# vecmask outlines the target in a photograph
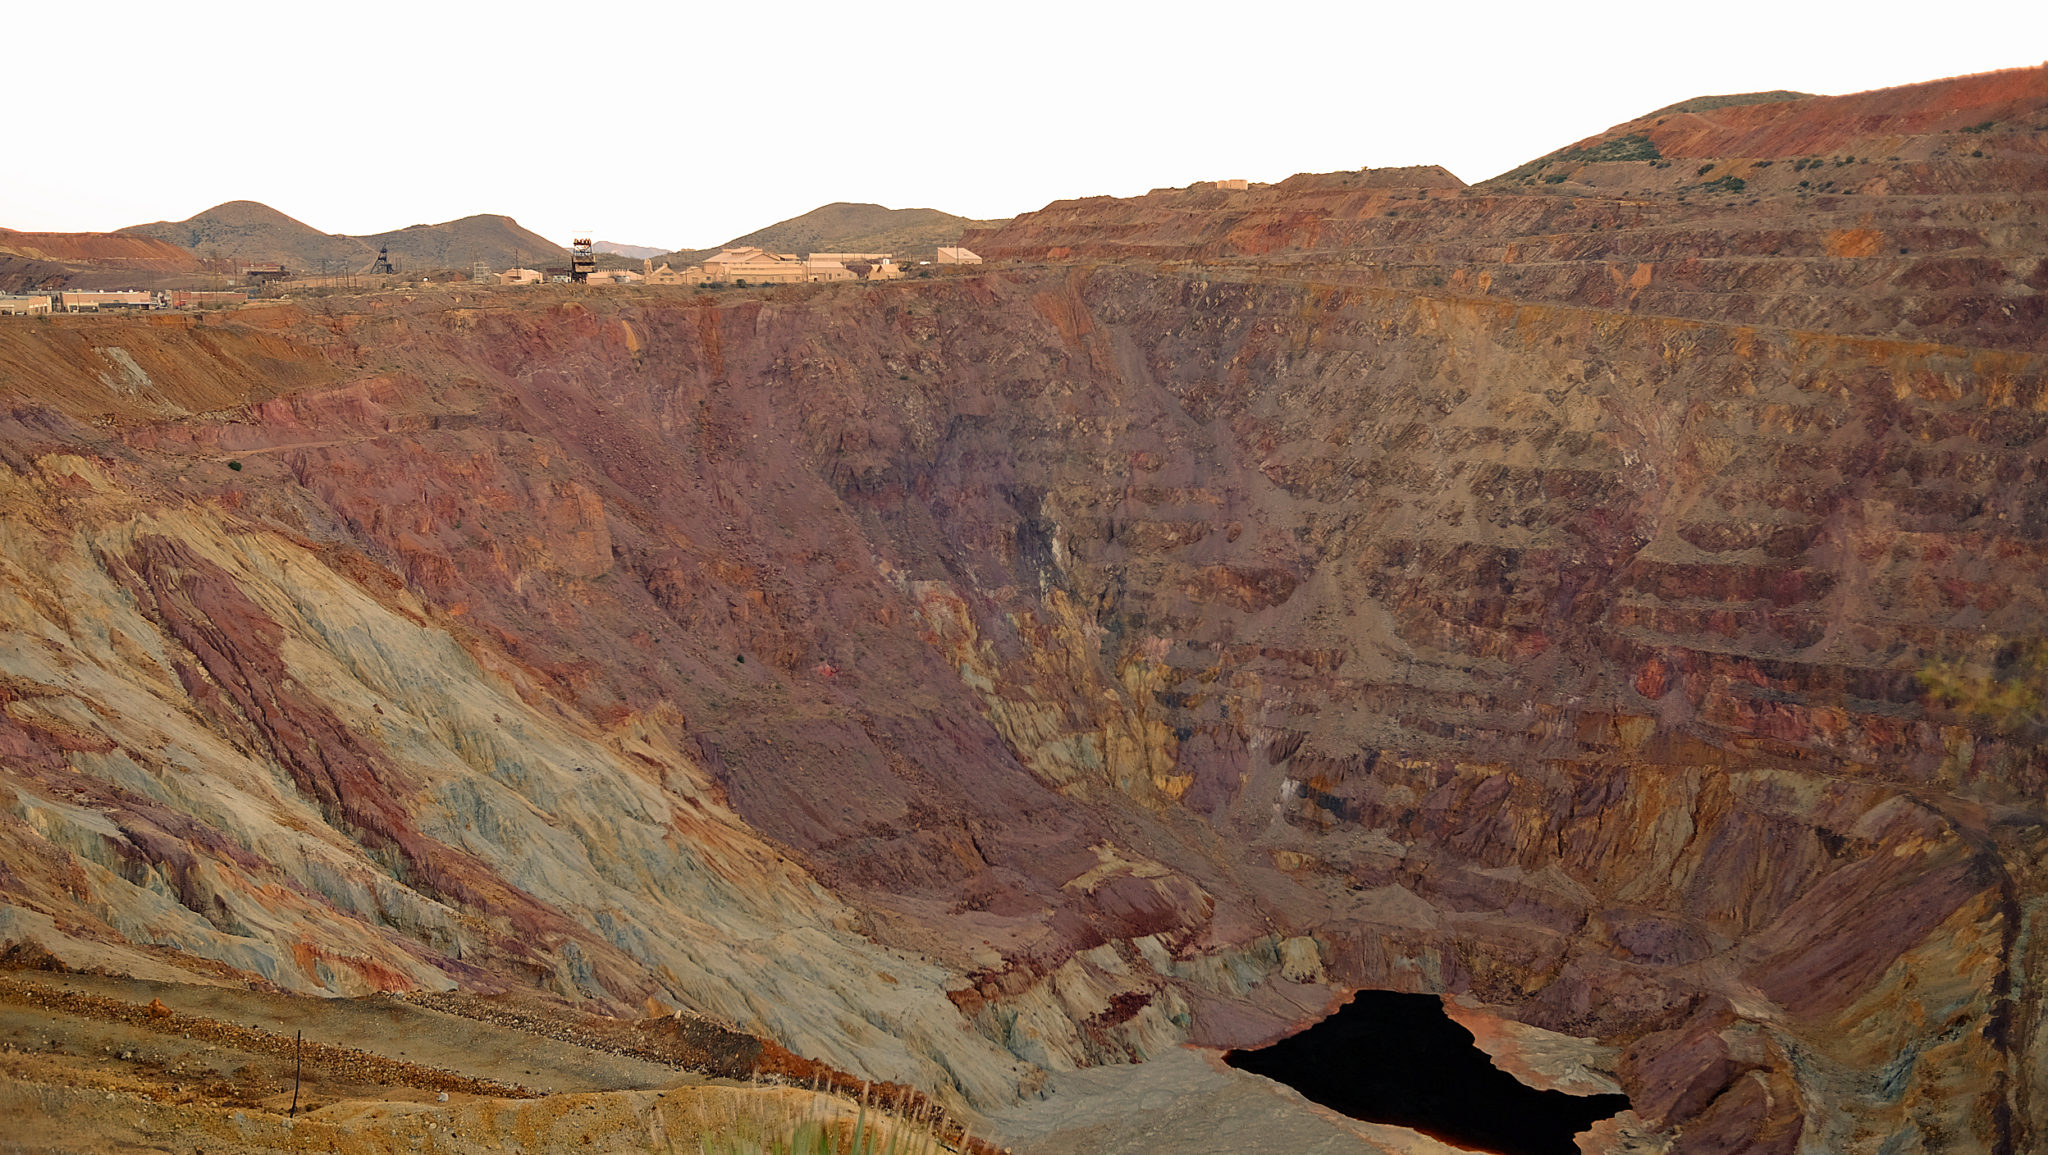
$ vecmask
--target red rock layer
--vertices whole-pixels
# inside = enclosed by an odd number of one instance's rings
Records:
[[[1865,142],[1887,137],[1901,139],[2011,122],[2033,127],[2048,111],[2048,66],[2000,71],[1854,94],[1735,106],[1641,118],[1610,130],[1606,138],[1636,130],[1647,134],[1665,156],[1693,158],[1825,155],[1860,151]]]

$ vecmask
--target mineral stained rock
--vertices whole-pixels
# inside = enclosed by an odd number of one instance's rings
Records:
[[[748,293],[437,291],[274,304],[223,314],[0,325],[0,936],[131,974],[204,973],[306,993],[542,989],[585,1009],[637,1014],[649,999],[725,1019],[809,1057],[988,1108],[1037,1093],[1050,1071],[1271,1041],[1365,987],[1444,994],[1506,1022],[1588,1040],[1636,1106],[1630,1132],[1687,1151],[2031,1148],[2048,1136],[2040,862],[2048,765],[2038,741],[1928,699],[1919,673],[2042,636],[2048,613],[2048,70],[2030,69],[1888,91],[1657,113],[1473,188],[1437,169],[1370,172],[1056,204],[964,242],[998,263],[934,279]]]

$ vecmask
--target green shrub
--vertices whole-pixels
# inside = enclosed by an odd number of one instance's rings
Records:
[[[1605,161],[1622,161],[1659,158],[1661,154],[1654,142],[1645,134],[1630,134],[1583,149],[1574,148],[1565,150],[1558,159],[1580,160],[1596,162]]]
[[[1971,659],[1931,661],[1918,672],[1918,680],[1935,702],[1988,721],[1995,730],[2013,736],[2035,740],[2048,736],[2048,642],[2037,640],[2003,644]]]
[[[1501,174],[1498,180],[1518,180],[1529,184],[1541,170],[1552,162],[1612,162],[1641,160],[1655,161],[1662,155],[1653,141],[1645,134],[1630,134],[1587,147],[1568,147]]]

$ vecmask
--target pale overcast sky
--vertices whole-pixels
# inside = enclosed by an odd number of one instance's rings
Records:
[[[6,6],[15,108],[0,126],[0,226],[29,230],[98,230],[188,216],[227,199],[257,199],[327,232],[368,233],[482,212],[504,213],[559,241],[584,228],[603,240],[668,247],[703,247],[842,199],[1002,218],[1061,199],[1236,177],[1268,182],[1295,173],[1436,162],[1472,182],[1649,110],[1695,95],[1786,88],[1832,94],[2039,63],[2048,51],[2048,2],[1554,2],[1156,3],[580,3],[149,3],[25,0]]]

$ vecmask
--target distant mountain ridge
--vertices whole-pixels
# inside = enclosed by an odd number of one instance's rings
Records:
[[[597,252],[639,260],[665,256],[667,251],[657,247],[641,246],[601,240],[593,241],[593,249]]]
[[[264,204],[243,200],[226,202],[181,221],[160,221],[117,229],[117,235],[147,237],[170,242],[205,258],[218,257],[249,263],[276,263],[301,273],[365,271],[382,248],[387,246],[392,260],[401,270],[463,268],[479,260],[497,269],[519,264],[560,263],[566,260],[566,249],[520,226],[511,216],[479,214],[437,224],[420,224],[382,233],[354,236],[325,233]]]
[[[567,249],[527,229],[507,215],[484,214],[364,235],[330,234],[258,201],[234,200],[214,206],[183,220],[147,222],[100,235],[99,248],[126,242],[176,246],[152,250],[158,259],[138,264],[132,257],[102,262],[81,258],[59,261],[42,254],[7,252],[6,283],[16,288],[42,284],[137,283],[190,274],[200,267],[233,275],[233,264],[277,264],[303,276],[367,272],[382,247],[401,273],[466,268],[479,261],[494,269],[565,265]],[[891,209],[877,204],[834,202],[708,249],[675,251],[613,242],[596,242],[600,267],[631,267],[651,258],[679,266],[697,263],[725,248],[751,245],[779,252],[888,252],[903,260],[931,259],[938,247],[959,244],[967,230],[1002,225],[1003,221],[980,221],[928,208]],[[52,234],[42,239],[41,248],[62,247]]]
[[[891,209],[878,204],[834,202],[707,249],[677,251],[660,257],[677,266],[698,263],[726,248],[753,246],[776,252],[888,252],[900,259],[929,259],[938,247],[956,245],[966,229],[999,225],[1001,221],[979,221],[928,208]]]

